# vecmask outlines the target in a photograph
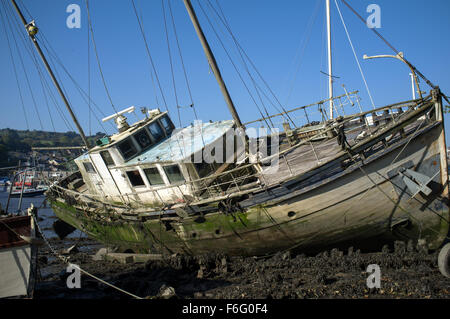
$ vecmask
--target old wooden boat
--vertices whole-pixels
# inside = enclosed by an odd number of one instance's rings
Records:
[[[293,128],[287,118],[283,132],[272,132],[258,138],[245,137],[245,125],[241,122],[189,0],[184,1],[234,120],[195,124],[176,131],[168,113],[157,110],[145,112],[146,118],[129,126],[124,114],[132,108],[117,113],[103,120],[115,119],[119,133],[100,139],[95,147],[90,146],[75,118],[75,122],[88,148],[86,153],[75,160],[80,171],[52,185],[46,194],[56,215],[62,220],[100,241],[123,252],[148,253],[154,252],[195,254],[217,252],[233,255],[265,255],[291,249],[305,251],[313,248],[401,240],[412,240],[435,250],[447,238],[449,229],[448,180],[442,98],[439,88],[434,85],[428,96],[350,115],[338,114],[339,100],[356,93],[334,96],[332,88],[328,99],[273,116],[287,117],[293,111],[307,112],[316,105],[322,116],[320,121]],[[26,21],[13,0],[12,1],[70,112],[70,107],[50,69],[35,37],[37,30],[34,24]],[[332,86],[331,62],[328,77]],[[330,103],[328,114],[323,105]]]
[[[213,172],[203,177],[193,164],[165,149],[178,138],[174,135],[165,138],[163,142],[148,151],[142,151],[131,161],[121,160],[121,143],[135,143],[136,134],[143,134],[147,127],[167,115],[163,114],[130,127],[127,131],[112,137],[110,143],[91,149],[88,154],[76,160],[80,172],[52,186],[47,194],[58,217],[100,241],[119,248],[124,251],[145,252],[163,250],[170,252],[203,253],[214,251],[243,255],[260,255],[293,248],[304,249],[317,246],[327,246],[349,241],[355,242],[372,238],[425,240],[431,248],[437,248],[448,235],[447,177],[444,131],[439,93],[433,91],[432,95],[422,101],[413,101],[380,108],[379,112],[389,111],[388,123],[363,127],[373,133],[359,141],[355,138],[362,131],[346,131],[348,146],[344,150],[338,143],[339,135],[326,138],[320,141],[312,141],[315,136],[350,124],[353,120],[364,121],[365,112],[327,123],[327,129],[302,140],[292,146],[280,135],[281,144],[279,169],[275,175],[261,162],[236,165],[221,173]],[[233,122],[210,123],[202,128],[207,131],[221,127],[232,128]],[[160,161],[155,161],[156,153],[162,156]]]

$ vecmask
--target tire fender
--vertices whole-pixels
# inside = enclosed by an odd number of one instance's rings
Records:
[[[450,278],[450,243],[447,243],[447,244],[443,246],[438,256],[438,266],[440,271],[445,277]]]

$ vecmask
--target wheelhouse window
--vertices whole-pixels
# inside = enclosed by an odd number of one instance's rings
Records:
[[[122,154],[125,160],[126,160],[132,157],[137,154],[137,150],[132,141],[129,137],[128,139],[127,139],[118,145],[118,147]]]
[[[160,125],[159,126],[158,122],[152,122],[148,127],[150,131],[156,142],[158,142],[162,139],[164,138],[164,132]]]
[[[182,174],[178,165],[169,165],[171,166],[166,166],[165,165],[164,170],[170,183],[172,184],[185,181],[184,177]]]
[[[161,125],[162,125],[166,132],[167,136],[169,136],[175,128],[172,122],[168,116],[167,115],[163,117],[160,120]]]
[[[135,134],[134,137],[140,146],[143,150],[147,148],[151,145],[152,145],[152,142],[149,135],[145,129],[142,129],[142,130]]]
[[[101,151],[100,154],[103,160],[107,166],[113,166],[115,165],[114,161],[109,152],[110,151]]]
[[[145,186],[145,184],[138,170],[133,170],[135,171],[127,171],[126,173],[132,186]]]
[[[202,162],[200,163],[194,163],[194,165],[200,178],[203,178],[215,172],[220,166],[221,165],[215,162],[211,163]]]
[[[85,169],[88,173],[96,173],[96,172],[92,164],[93,163],[87,162],[83,162],[83,165]]]
[[[159,172],[159,170],[155,167],[150,168],[144,169],[144,172],[151,186],[163,185],[165,184],[163,179]]]

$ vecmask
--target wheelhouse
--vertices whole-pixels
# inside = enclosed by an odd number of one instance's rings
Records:
[[[195,124],[175,132],[175,127],[167,112],[152,111],[150,117],[138,122],[119,133],[100,140],[96,146],[75,160],[89,191],[98,195],[109,194],[109,201],[123,201],[125,197],[142,203],[173,202],[193,194],[195,186],[193,181],[203,178],[213,173],[220,164],[206,162],[202,155],[206,147],[213,145],[223,145],[223,137],[234,128],[234,121],[226,121]]]

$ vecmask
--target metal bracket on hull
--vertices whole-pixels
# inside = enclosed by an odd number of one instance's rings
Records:
[[[412,194],[411,199],[413,198],[420,192],[424,193],[427,196],[431,194],[432,190],[427,186],[439,173],[439,171],[433,176],[431,178],[426,175],[417,172],[410,169],[404,169],[399,171],[399,175],[401,175],[404,182]]]

